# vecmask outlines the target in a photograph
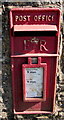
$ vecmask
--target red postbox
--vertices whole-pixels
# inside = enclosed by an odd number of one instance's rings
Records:
[[[59,9],[55,8],[14,8],[16,9],[11,9],[10,14],[10,32],[11,50],[11,61],[12,79],[13,97],[13,109],[15,114],[35,114],[46,113],[50,113],[54,112],[55,99],[56,93],[55,95],[56,88],[56,84],[57,62],[59,54],[59,46],[60,28],[60,24],[59,26],[60,18],[60,13]]]

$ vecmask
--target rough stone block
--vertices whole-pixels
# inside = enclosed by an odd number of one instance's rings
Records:
[[[14,0],[16,1],[12,0],[2,0],[2,2],[42,2],[40,3],[44,2],[48,2],[51,3],[51,2],[55,3],[56,2],[60,2],[61,4],[62,0],[34,0],[36,1],[32,0],[21,0],[23,1],[19,0]]]
[[[35,118],[37,119],[35,120],[48,120],[50,119],[46,116],[40,116]]]
[[[64,22],[63,24],[63,36],[64,34]]]
[[[59,114],[60,116],[64,117],[64,111],[60,111]]]

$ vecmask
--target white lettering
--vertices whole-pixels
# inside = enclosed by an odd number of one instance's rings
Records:
[[[37,21],[37,15],[34,16],[34,21]]]
[[[26,21],[26,15],[23,16],[23,21]]]
[[[23,22],[27,21],[31,21],[31,19],[29,18],[33,17],[33,19],[35,22],[40,21],[45,21],[49,22],[54,21],[54,15],[36,15],[32,16],[28,15],[18,15],[20,16],[15,16],[15,20],[16,22],[19,21],[25,21]]]
[[[38,16],[38,21],[41,21],[41,15]]]
[[[43,15],[42,17],[42,21],[45,21],[45,17],[47,16]]]
[[[48,17],[48,21],[49,21],[53,20],[50,18],[52,18],[50,14]]]
[[[48,21],[48,18],[47,20],[48,16],[46,14],[46,21]]]
[[[54,14],[52,17],[52,21],[54,21]]]
[[[30,16],[28,15],[22,15],[24,16],[21,15],[19,16],[15,16],[15,21],[30,21]]]
[[[18,21],[18,18],[20,17],[16,16],[15,17],[15,21]]]
[[[27,16],[28,20],[29,22],[30,20],[30,16]]]
[[[23,17],[21,15],[19,18],[19,21],[22,21],[23,19]]]
[[[49,22],[54,20],[54,16],[52,15],[35,15],[34,17],[34,21],[49,21]]]

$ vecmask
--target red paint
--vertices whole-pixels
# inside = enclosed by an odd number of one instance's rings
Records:
[[[14,8],[16,9],[11,9],[10,14],[10,32],[11,50],[11,62],[12,80],[13,98],[13,109],[15,114],[37,114],[46,113],[50,114],[50,113],[54,112],[55,99],[56,93],[55,91],[56,87],[56,83],[57,61],[59,54],[58,55],[59,47],[60,25],[59,26],[60,18],[60,13],[59,9],[53,8]],[[43,97],[41,98],[26,98],[26,82],[25,69],[28,68],[37,68],[39,67],[44,68],[44,75],[43,80],[44,78],[44,84]],[[37,57],[38,61],[38,63],[32,64],[32,57]]]
[[[14,25],[14,29],[15,33],[17,31],[57,31],[57,26],[55,25]]]

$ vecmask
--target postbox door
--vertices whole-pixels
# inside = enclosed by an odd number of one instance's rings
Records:
[[[15,114],[35,114],[48,113],[52,113],[54,110],[55,98],[56,80],[57,60],[59,55],[58,52],[59,48],[59,44],[60,28],[59,30],[60,13],[59,9],[45,8],[47,9],[39,8],[19,8],[15,9],[12,9],[10,12],[10,29],[11,47],[11,63],[12,79],[13,97],[13,109]]]

